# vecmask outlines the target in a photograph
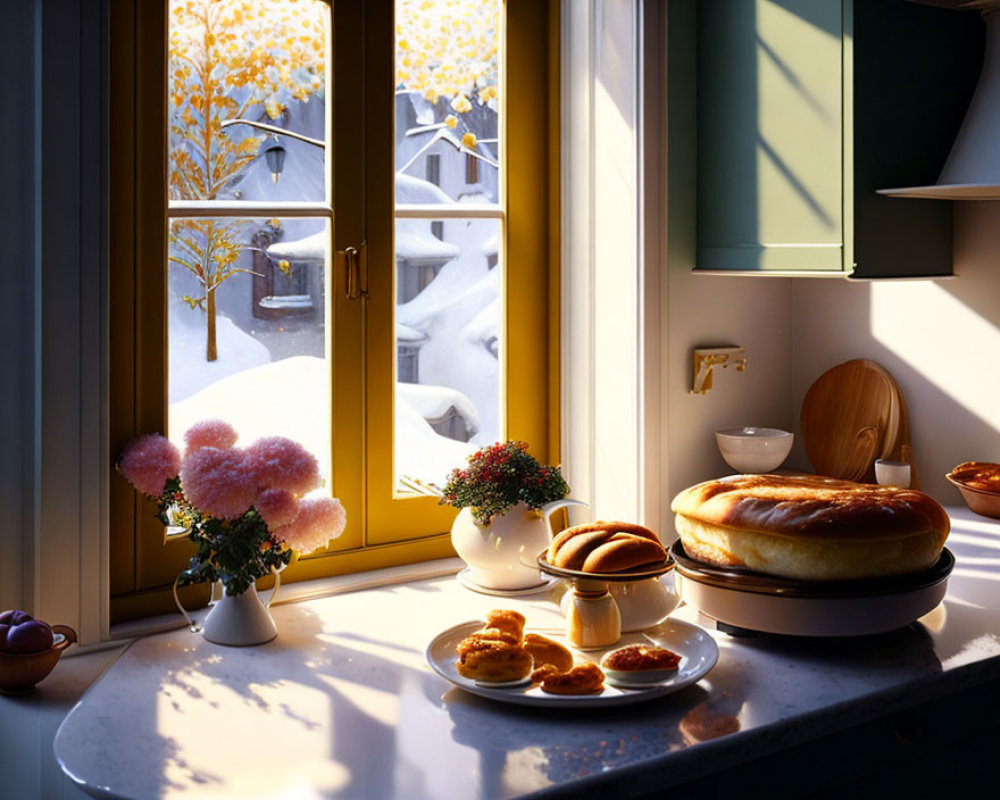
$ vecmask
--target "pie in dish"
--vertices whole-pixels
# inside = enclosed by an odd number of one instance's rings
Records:
[[[957,465],[947,476],[954,481],[974,490],[989,492],[1000,493],[1000,464],[987,462],[978,462],[970,461]]]
[[[810,476],[740,475],[704,482],[685,489],[674,498],[675,526],[688,556],[711,565],[744,567],[762,573],[802,580],[850,580],[915,572],[932,566],[939,558],[950,528],[949,516],[933,498],[918,491]]]

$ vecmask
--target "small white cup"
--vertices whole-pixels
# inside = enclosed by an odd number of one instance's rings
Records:
[[[911,479],[911,472],[909,463],[876,458],[874,465],[877,484],[905,488],[909,488]]]

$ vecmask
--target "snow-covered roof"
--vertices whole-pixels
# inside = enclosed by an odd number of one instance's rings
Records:
[[[424,260],[431,260],[445,263],[457,257],[461,252],[459,247],[445,242],[430,233],[427,220],[402,219],[397,221],[395,235],[395,253],[397,258],[412,262]]]
[[[480,249],[483,255],[487,257],[498,255],[498,235],[493,235],[483,243]]]
[[[395,198],[397,203],[406,204],[454,204],[454,200],[438,186],[426,180],[397,172],[395,178]]]
[[[448,387],[409,383],[397,383],[397,398],[408,404],[425,420],[436,420],[442,418],[453,408],[463,421],[467,434],[471,436],[479,430],[479,417],[474,405],[463,393]]]
[[[404,172],[415,163],[418,157],[438,141],[446,142],[458,151],[472,156],[484,162],[495,169],[499,168],[498,162],[492,157],[479,151],[487,149],[478,142],[471,148],[467,147],[447,126],[439,124],[413,129],[407,132],[407,137],[416,142],[423,142],[402,166],[398,168],[397,175]]]
[[[427,221],[404,219],[397,222],[395,236],[396,257],[409,261],[432,260],[443,262],[456,258],[461,252],[457,246],[446,243],[430,233]],[[324,231],[299,240],[275,243],[267,248],[267,255],[273,259],[284,259],[292,262],[321,264],[325,262],[325,251],[326,235]]]
[[[429,337],[426,333],[413,327],[397,322],[395,327],[397,341],[413,345],[427,341]]]
[[[266,251],[268,256],[273,259],[283,259],[300,263],[308,263],[323,264],[326,260],[326,247],[328,236],[326,231],[321,231],[298,240],[277,242],[267,247]]]

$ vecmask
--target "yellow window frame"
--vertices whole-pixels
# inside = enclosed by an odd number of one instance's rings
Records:
[[[394,258],[393,106],[394,54],[392,0],[334,1],[332,75],[364,75],[364,80],[335,83],[327,101],[333,145],[331,155],[334,252],[367,243],[368,298],[347,300],[343,258],[331,260],[328,295],[334,344],[332,491],[348,509],[349,527],[327,552],[298,559],[283,573],[283,582],[310,579],[454,555],[448,533],[455,511],[428,497],[395,497],[392,470]],[[132,435],[166,429],[166,265],[167,241],[166,144],[167,1],[111,0],[110,343],[110,443],[112,460]],[[506,437],[529,441],[537,458],[551,463],[558,460],[558,303],[558,82],[558,1],[505,0],[504,97],[517,98],[502,110],[506,123],[503,247],[506,257],[504,319],[506,357],[502,364]],[[154,506],[115,474],[110,487],[111,622],[172,610],[172,582],[193,551],[186,537],[169,537],[154,516]],[[193,605],[206,599],[208,587],[191,587],[184,598]]]

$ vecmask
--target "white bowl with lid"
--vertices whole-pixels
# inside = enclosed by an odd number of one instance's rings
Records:
[[[717,445],[726,463],[740,474],[759,474],[769,472],[780,467],[790,452],[794,438],[791,432],[774,428],[747,426],[746,427],[717,431],[715,435]]]

